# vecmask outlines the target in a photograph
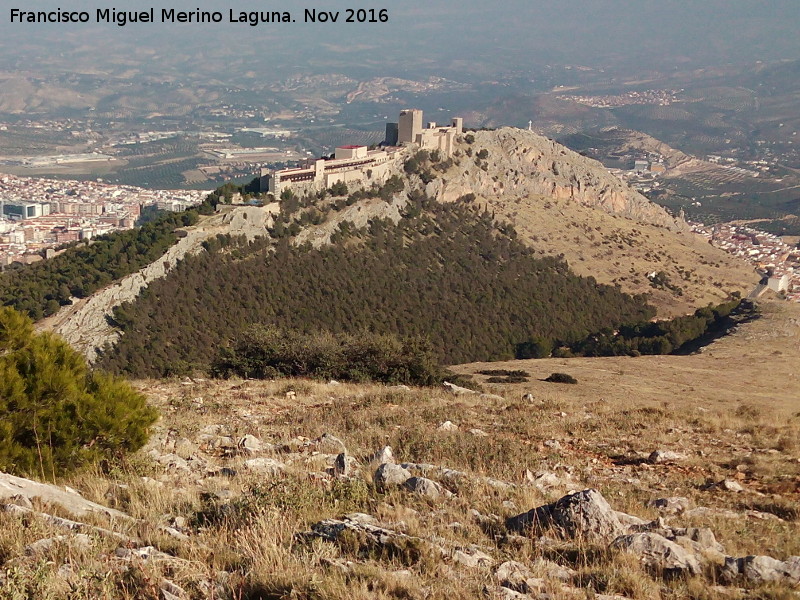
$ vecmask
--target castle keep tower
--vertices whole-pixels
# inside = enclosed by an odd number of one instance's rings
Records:
[[[421,134],[423,130],[422,122],[423,116],[423,111],[418,109],[402,110],[399,116],[398,144],[411,143],[417,143],[417,136]]]

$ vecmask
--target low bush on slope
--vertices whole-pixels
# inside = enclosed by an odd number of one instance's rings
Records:
[[[146,405],[145,398],[123,381],[103,373],[89,371],[83,358],[64,341],[49,333],[35,334],[30,319],[10,308],[0,308],[0,470],[20,474],[32,474],[50,478],[103,458],[111,458],[125,452],[139,449],[146,442],[148,429],[156,420],[156,412]]]

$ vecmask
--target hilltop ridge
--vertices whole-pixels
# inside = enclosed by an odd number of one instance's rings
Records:
[[[559,143],[532,132],[505,126],[499,130],[474,132],[474,144],[465,143],[462,151],[467,152],[474,146],[473,155],[477,156],[483,149],[489,153],[474,169],[469,161],[465,161],[428,185],[426,189],[430,195],[442,201],[453,200],[467,193],[472,193],[489,198],[493,196],[511,196],[515,197],[546,196],[555,200],[568,200],[615,215],[677,231],[686,230],[686,225],[612,175],[598,162],[570,150]]]
[[[562,256],[576,274],[593,277],[599,282],[620,286],[623,291],[633,294],[646,293],[663,318],[687,313],[697,307],[721,301],[731,292],[748,293],[759,280],[751,267],[709,244],[702,238],[690,232],[685,222],[677,219],[612,175],[596,160],[583,156],[549,139],[532,132],[513,128],[472,132],[473,142],[465,135],[455,150],[453,164],[437,178],[423,186],[428,195],[446,202],[466,197],[515,227],[520,241],[545,255]],[[655,284],[647,275],[661,272],[668,285]]]
[[[343,239],[341,233],[366,228],[375,220],[388,220],[397,225],[408,211],[419,210],[412,198],[430,198],[447,204],[458,201],[513,227],[518,240],[542,256],[563,258],[575,274],[594,278],[598,283],[618,286],[620,291],[633,295],[646,294],[661,318],[692,312],[695,308],[724,300],[732,292],[748,293],[758,280],[753,270],[689,232],[686,225],[615,178],[598,162],[578,154],[553,141],[529,131],[505,128],[493,131],[478,131],[458,136],[450,158],[408,147],[405,165],[387,196],[351,193],[348,197],[308,198],[294,206],[283,200],[275,223],[289,230],[294,246],[309,242],[317,249]],[[177,262],[203,249],[202,242],[218,235],[236,236],[246,231],[248,238],[266,237],[266,247],[278,244],[271,214],[279,208],[272,204],[269,209],[236,208],[224,217],[217,215],[185,230],[186,237],[153,264],[85,300],[62,308],[58,315],[40,324],[65,336],[93,360],[98,348],[119,338],[119,331],[111,326],[113,310],[124,302],[133,303],[152,281],[166,276]],[[419,168],[408,168],[411,161],[419,162]],[[240,212],[252,213],[248,221]]]

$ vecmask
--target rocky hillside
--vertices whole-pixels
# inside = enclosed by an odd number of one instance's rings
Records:
[[[344,204],[344,200],[314,201],[321,222],[302,221],[303,208],[291,216],[282,215],[297,228],[294,245],[309,243],[316,249],[328,244],[342,231],[367,227],[374,218],[399,223],[411,197],[427,196],[447,203],[461,199],[487,211],[499,221],[513,224],[521,242],[545,256],[562,256],[575,274],[594,277],[599,283],[617,285],[628,294],[646,294],[663,318],[691,312],[695,308],[724,300],[731,291],[749,292],[758,280],[753,270],[688,232],[686,226],[608,173],[601,165],[533,132],[505,128],[494,131],[481,131],[465,135],[451,160],[423,164],[424,173],[403,174],[403,183],[388,202],[378,198],[360,198]],[[203,242],[219,234],[258,236],[266,234],[277,205],[267,209],[239,208],[224,216],[217,215],[187,230],[185,239],[148,267],[108,287],[95,296],[66,307],[41,325],[57,331],[94,360],[97,348],[116,340],[119,333],[108,324],[114,307],[134,300],[149,283],[165,276],[183,256],[197,252]]]
[[[261,208],[253,207],[238,207],[204,219],[198,225],[185,229],[182,238],[158,259],[149,265],[90,296],[63,307],[55,314],[39,322],[36,327],[42,330],[51,330],[63,337],[92,362],[96,359],[98,349],[107,344],[113,344],[119,338],[119,330],[113,327],[110,321],[114,308],[124,303],[134,301],[144,289],[153,282],[164,277],[183,259],[202,250],[202,243],[220,234],[246,237],[249,241],[264,235],[272,224],[272,215],[278,211],[277,204]]]
[[[509,199],[542,196],[555,200],[572,201],[585,206],[600,209],[610,214],[629,218],[644,224],[656,225],[675,230],[685,229],[685,224],[675,220],[663,209],[650,201],[610,174],[596,161],[576,153],[556,142],[529,131],[512,128],[504,128],[494,131],[480,131],[473,134],[474,144],[464,143],[461,148],[467,158],[474,158],[474,161],[465,160],[455,169],[448,171],[445,177],[430,184],[426,191],[441,200],[452,200],[469,193],[488,198],[495,196]],[[480,157],[484,149],[487,153],[486,158]]]
[[[474,132],[474,143],[463,142],[459,146],[455,162],[448,170],[424,187],[429,195],[443,201],[452,201],[474,193],[474,202],[515,226],[523,242],[548,255],[562,255],[577,274],[594,276],[601,283],[618,284],[628,293],[649,293],[661,316],[671,316],[688,312],[694,307],[720,301],[731,291],[749,292],[759,279],[751,268],[709,245],[706,241],[688,232],[685,223],[674,219],[663,209],[648,200],[612,175],[599,163],[535,133],[517,129],[503,128],[498,130]],[[646,274],[663,271],[672,287],[654,287]]]
[[[530,374],[525,384],[485,384],[489,393],[477,394],[460,388],[426,389],[300,381],[212,381],[191,379],[137,383],[163,415],[149,444],[122,468],[78,474],[54,487],[0,474],[0,597],[53,598],[276,600],[547,600],[729,600],[794,598],[800,585],[800,462],[796,357],[800,328],[797,307],[782,303],[766,306],[763,318],[745,325],[698,356],[517,362],[507,365]],[[652,396],[652,372],[672,382],[668,402]],[[542,381],[554,367],[577,375],[577,385]],[[780,403],[769,402],[769,395],[780,386],[786,394]]]

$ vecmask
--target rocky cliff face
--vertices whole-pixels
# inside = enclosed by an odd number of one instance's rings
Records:
[[[185,235],[163,255],[159,259],[137,272],[125,277],[91,296],[64,307],[59,312],[37,324],[39,329],[51,330],[65,338],[70,344],[84,354],[91,363],[97,358],[98,349],[109,343],[114,343],[120,334],[119,330],[110,325],[108,319],[116,306],[135,299],[152,281],[165,277],[185,255],[199,252],[202,247],[202,242],[219,234],[244,235],[250,240],[267,234],[267,228],[273,225],[272,217],[279,209],[277,203],[263,207],[238,207],[213,216],[198,226],[186,230]]]
[[[470,193],[486,198],[506,195],[516,197],[541,196],[578,203],[584,206],[598,208],[610,214],[629,218],[640,222],[676,230],[685,229],[685,224],[672,218],[665,210],[652,202],[609,173],[600,163],[576,153],[553,141],[532,132],[511,128],[504,128],[494,131],[481,131],[474,133],[475,143],[461,145],[459,164],[448,171],[445,176],[430,183],[427,187],[428,194],[442,201],[451,201]],[[477,159],[477,154],[484,150],[489,154],[485,159]]]

